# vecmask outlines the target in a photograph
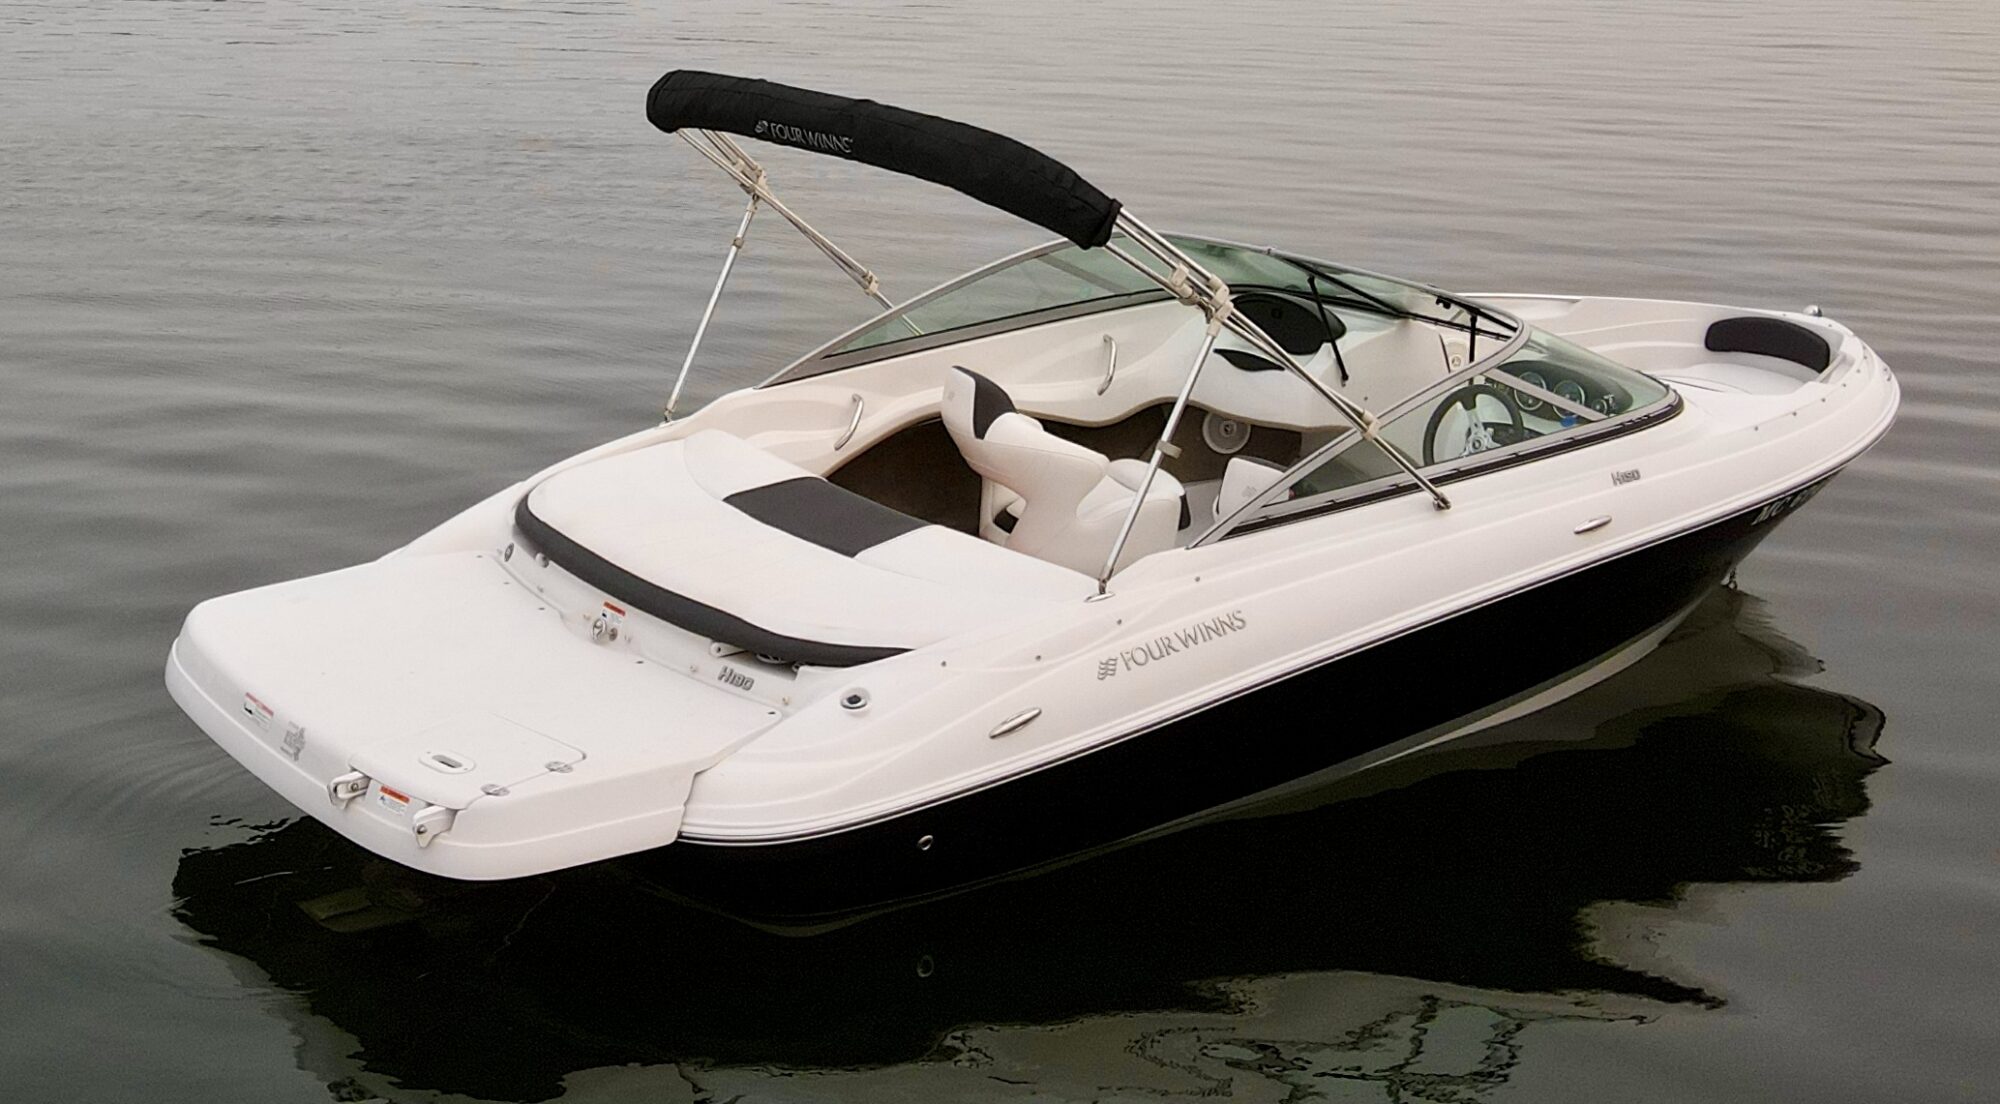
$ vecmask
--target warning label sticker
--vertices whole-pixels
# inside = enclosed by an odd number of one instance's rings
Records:
[[[409,810],[412,798],[386,785],[378,786],[377,800],[379,805],[397,815],[406,815]]]

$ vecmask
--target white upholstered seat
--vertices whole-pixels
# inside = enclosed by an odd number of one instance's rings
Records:
[[[1144,480],[1146,463],[1134,459],[1112,461],[1100,453],[1049,433],[1038,421],[1017,411],[1003,389],[991,381],[960,366],[947,369],[941,404],[942,421],[969,465],[982,476],[981,533],[989,540],[1019,552],[1093,576],[1102,571],[1134,496]],[[1156,473],[1119,561],[1121,567],[1151,553],[1174,547],[1182,511],[1183,489],[1175,478],[1163,471]],[[1012,520],[1011,531],[999,520],[1004,512]]]
[[[1246,504],[1271,487],[1284,472],[1282,467],[1256,458],[1234,455],[1228,462],[1213,504],[1213,518],[1219,521]]]

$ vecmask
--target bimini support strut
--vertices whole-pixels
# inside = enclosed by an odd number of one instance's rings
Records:
[[[1098,578],[1098,593],[1103,594],[1136,522],[1138,515],[1165,457],[1169,454],[1178,455],[1179,451],[1171,442],[1179,421],[1189,401],[1201,367],[1212,353],[1222,328],[1222,315],[1212,315],[1200,348],[1169,414],[1161,435],[1152,449],[1145,475],[1126,515],[1118,536]]]
[[[871,271],[784,204],[770,189],[764,168],[726,135],[713,130],[691,129],[677,132],[684,141],[723,171],[748,195],[749,201],[725,259],[722,270],[703,313],[662,415],[665,421],[672,421],[687,377],[731,271],[744,246],[752,218],[760,207],[767,207],[785,219],[883,309],[895,306],[881,291],[878,278]],[[914,332],[917,327],[905,320]]]
[[[1197,379],[1223,328],[1247,341],[1267,357],[1301,379],[1332,404],[1365,438],[1383,452],[1430,496],[1437,510],[1449,509],[1451,502],[1402,451],[1378,434],[1374,415],[1312,376],[1263,329],[1234,309],[1228,285],[1181,249],[1128,212],[1119,211],[1116,227],[1167,270],[1164,274],[1114,241],[1104,248],[1179,299],[1202,310],[1210,321],[1201,348],[1181,387],[1119,535],[1098,578],[1098,592],[1103,595],[1164,456],[1176,454],[1171,439],[1190,399]]]
[[[663,411],[663,421],[671,421],[686,380],[736,260],[742,251],[751,222],[761,201],[753,192],[749,200],[736,233],[732,240],[720,273],[702,314]]]

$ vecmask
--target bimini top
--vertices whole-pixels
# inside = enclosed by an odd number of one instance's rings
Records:
[[[846,158],[940,184],[1055,232],[1086,248],[1102,246],[1110,239],[1121,205],[1063,164],[1013,139],[970,125],[860,99],[852,99],[765,81],[689,70],[667,72],[650,90],[647,103],[648,120],[668,134],[684,128],[715,130]]]
[[[1189,252],[1160,234],[1066,166],[1012,139],[969,125],[883,105],[752,79],[683,70],[666,73],[648,92],[647,112],[654,126],[678,136],[733,178],[750,198],[663,415],[670,421],[695,354],[755,213],[765,205],[786,219],[891,314],[877,317],[923,335],[924,328],[908,309],[898,312],[870,271],[787,208],[770,190],[763,169],[731,139],[730,134],[825,153],[941,184],[1060,234],[1086,251],[1101,248],[1147,282],[1199,310],[1209,322],[1206,339],[1166,420],[1119,534],[1096,580],[1102,594],[1194,392],[1195,381],[1223,329],[1241,339],[1272,367],[1286,370],[1326,401],[1413,483],[1427,491],[1438,509],[1449,508],[1449,499],[1397,446],[1375,432],[1375,416],[1309,372],[1257,321],[1234,304],[1228,283]],[[1438,300],[1466,310],[1468,331],[1476,335],[1481,318],[1508,321],[1499,311],[1438,296]],[[1319,303],[1318,279],[1341,283],[1333,275],[1281,257],[1271,263],[1306,272],[1309,297]],[[1527,329],[1516,322],[1501,351],[1486,358],[1512,354],[1527,338]],[[1469,373],[1484,360],[1458,369]]]

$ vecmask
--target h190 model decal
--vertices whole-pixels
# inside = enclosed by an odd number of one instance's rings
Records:
[[[1124,650],[1099,660],[1096,679],[1101,680],[1113,677],[1121,671],[1130,671],[1164,659],[1247,628],[1247,621],[1241,610],[1203,620],[1154,639],[1141,646]]]
[[[1760,525],[1784,515],[1803,505],[1813,497],[1825,483],[1821,481],[1797,490],[1766,504],[1753,518],[1752,526]]]

